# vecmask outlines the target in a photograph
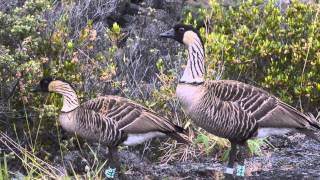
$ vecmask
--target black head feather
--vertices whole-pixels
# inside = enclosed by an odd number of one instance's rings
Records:
[[[181,43],[183,43],[183,39],[185,32],[190,31],[192,31],[197,34],[197,35],[201,41],[201,42],[203,46],[203,42],[200,35],[199,31],[191,25],[180,24],[176,24],[173,28],[168,31],[165,32],[160,34],[160,37],[176,39],[175,40]]]
[[[50,83],[50,82],[54,80],[52,77],[46,77],[44,78],[40,81],[38,85],[35,86],[32,90],[32,92],[49,92],[48,88]]]
[[[44,78],[40,80],[40,81],[32,90],[32,92],[49,92],[49,86],[52,81],[57,81],[55,80],[61,81],[67,83],[72,87],[70,88],[73,88],[70,83],[62,79],[58,78],[48,77],[44,77]]]

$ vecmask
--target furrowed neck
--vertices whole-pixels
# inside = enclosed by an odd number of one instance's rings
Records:
[[[204,49],[202,45],[201,41],[198,37],[194,37],[194,38],[191,44],[187,45],[188,47],[188,58],[187,65],[184,71],[183,75],[180,80],[181,83],[200,84],[204,82],[205,67],[204,60],[205,56],[204,55]]]
[[[61,110],[61,112],[69,112],[75,109],[80,106],[79,100],[76,94],[76,93],[72,87],[67,83],[62,83],[57,86],[56,86],[54,91],[57,93],[61,94],[63,97],[63,106]]]

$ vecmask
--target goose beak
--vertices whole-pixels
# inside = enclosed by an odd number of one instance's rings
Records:
[[[174,38],[175,37],[175,33],[174,29],[170,29],[169,31],[164,32],[160,34],[160,37],[167,38]]]
[[[31,92],[40,92],[41,90],[40,85],[36,85],[38,86],[34,86],[31,90]]]

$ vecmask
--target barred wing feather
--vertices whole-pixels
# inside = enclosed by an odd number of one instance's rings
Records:
[[[228,80],[219,80],[217,81],[210,81],[207,85],[210,90],[215,92],[214,94],[219,100],[232,102],[239,106],[243,110],[247,112],[252,117],[256,119],[260,127],[272,127],[295,128],[305,128],[311,125],[320,127],[318,123],[289,105],[281,101],[276,97],[261,89],[247,84],[236,81]]]
[[[176,132],[182,133],[183,129],[175,125],[167,119],[159,116],[153,111],[147,108],[128,99],[122,97],[114,96],[103,96],[105,97],[100,97],[90,101],[86,102],[85,106],[87,109],[91,109],[100,113],[113,120],[117,123],[119,129],[127,133],[145,133],[153,131],[157,131],[165,133],[172,133]]]

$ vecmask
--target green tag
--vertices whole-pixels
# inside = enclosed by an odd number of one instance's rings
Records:
[[[245,166],[238,165],[240,166],[237,167],[237,171],[236,175],[239,176],[244,177],[245,171]]]
[[[116,168],[110,168],[109,166],[109,168],[105,170],[105,173],[106,177],[111,179],[115,177],[116,172]]]

